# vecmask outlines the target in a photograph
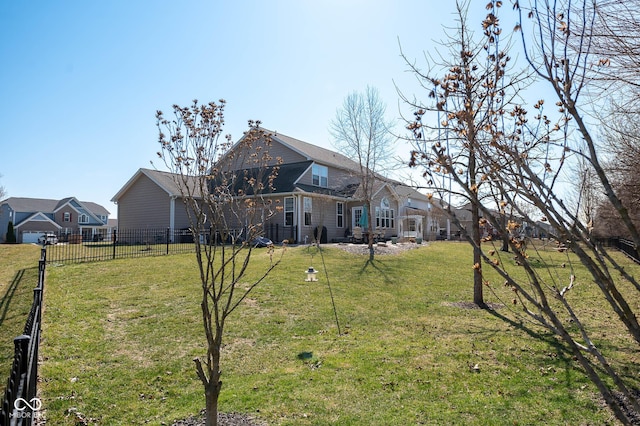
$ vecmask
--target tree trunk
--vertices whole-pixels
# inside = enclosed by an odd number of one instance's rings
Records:
[[[373,241],[374,237],[373,226],[373,222],[374,216],[372,211],[371,204],[372,203],[368,202],[368,213],[369,217],[368,219],[369,223],[368,240],[369,258],[369,262],[373,262],[374,260],[374,248]]]
[[[473,279],[473,300],[475,304],[481,307],[485,306],[483,295],[482,265],[481,248],[481,243],[479,218],[479,207],[473,203],[471,205],[471,215],[472,219],[471,230],[471,236],[474,243],[473,258],[474,270]]]
[[[205,392],[206,404],[206,419],[205,426],[218,426],[218,399],[220,391],[221,383],[217,381],[216,385],[210,384]]]
[[[505,252],[509,252],[509,245],[510,237],[508,232],[506,232],[508,228],[507,226],[508,222],[506,215],[507,214],[503,214],[502,220],[503,222],[502,227],[502,231],[500,235],[502,240],[502,246],[501,251]]]
[[[223,324],[218,324],[214,336],[208,336],[209,347],[208,350],[208,361],[207,365],[208,375],[208,381],[204,382],[206,405],[206,426],[218,426],[218,400],[222,386],[220,364],[220,350],[222,346],[222,336]],[[208,330],[207,335],[212,334]]]

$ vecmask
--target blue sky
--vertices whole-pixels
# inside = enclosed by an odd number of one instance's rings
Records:
[[[261,119],[264,127],[332,149],[328,125],[347,94],[375,86],[386,103],[389,119],[399,118],[401,108],[394,81],[407,95],[425,97],[400,55],[400,42],[406,55],[424,64],[423,55],[438,48],[437,41],[445,38],[442,25],[454,26],[454,1],[289,0],[131,1],[7,1],[0,3],[0,147],[0,182],[9,196],[59,199],[69,196],[102,204],[115,218],[118,209],[110,200],[139,168],[150,168],[158,149],[155,113],[158,109],[169,112],[173,104],[188,105],[194,98],[204,102],[224,98],[227,102],[225,131],[237,140],[246,128],[247,119]],[[472,0],[473,24],[479,26],[486,2]],[[398,146],[398,154],[408,157],[408,147]]]

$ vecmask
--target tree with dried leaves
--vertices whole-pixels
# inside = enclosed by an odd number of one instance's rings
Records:
[[[407,126],[411,133],[414,146],[410,163],[412,167],[425,166],[423,175],[427,180],[428,188],[438,193],[439,199],[445,199],[445,194],[452,196],[470,212],[471,219],[468,228],[457,221],[463,236],[474,245],[473,260],[473,302],[484,308],[481,253],[480,244],[487,228],[481,218],[480,205],[493,198],[497,208],[501,208],[502,196],[492,192],[486,178],[486,167],[477,151],[481,147],[495,142],[495,136],[504,125],[504,111],[517,95],[526,77],[523,73],[507,73],[511,65],[508,53],[508,45],[501,40],[502,31],[497,14],[498,7],[494,5],[482,24],[482,38],[477,40],[468,22],[467,15],[469,2],[456,2],[458,26],[455,34],[448,35],[448,42],[443,43],[450,51],[446,53],[439,53],[440,62],[432,61],[425,73],[405,57],[406,62],[419,79],[431,102],[421,102],[402,97],[414,110],[414,117]],[[443,206],[450,216],[455,216],[455,211],[449,206]],[[450,184],[457,181],[463,182],[462,186]]]
[[[391,161],[393,152],[392,145],[393,141],[392,134],[393,122],[385,118],[386,106],[382,100],[377,89],[368,86],[364,93],[354,92],[346,97],[341,108],[337,110],[335,118],[331,121],[330,131],[334,141],[334,145],[338,150],[351,158],[355,159],[359,166],[358,178],[360,185],[358,192],[367,208],[367,221],[368,229],[364,230],[368,233],[369,261],[374,261],[374,212],[371,204],[376,188],[376,183]]]
[[[545,112],[544,100],[536,101],[531,114],[519,103],[501,103],[497,111],[501,126],[488,125],[483,129],[486,138],[472,141],[483,184],[494,194],[500,194],[502,208],[497,212],[477,196],[479,185],[464,174],[456,173],[455,156],[442,148],[439,140],[430,140],[430,149],[412,153],[412,164],[425,166],[429,177],[433,168],[445,169],[458,190],[476,204],[482,216],[480,222],[509,237],[509,245],[514,257],[503,255],[491,238],[467,239],[482,258],[476,265],[489,265],[502,279],[498,286],[483,277],[484,287],[501,300],[523,321],[532,321],[553,332],[596,387],[618,420],[626,425],[636,423],[640,417],[640,405],[634,388],[639,383],[619,372],[616,362],[611,362],[589,325],[590,311],[576,301],[575,287],[581,285],[596,285],[603,297],[590,303],[600,303],[609,309],[636,343],[640,345],[640,330],[635,309],[640,284],[625,269],[619,258],[610,254],[593,239],[589,223],[582,220],[579,203],[570,206],[562,197],[561,176],[571,163],[580,165],[595,176],[595,185],[602,189],[605,201],[618,218],[618,224],[637,242],[638,233],[632,217],[633,206],[628,205],[616,189],[614,178],[604,165],[590,127],[582,112],[581,98],[593,82],[591,68],[603,65],[600,58],[593,58],[590,49],[590,37],[596,24],[593,1],[553,1],[513,2],[520,19],[515,29],[522,32],[522,42],[528,64],[539,80],[547,83],[556,97],[558,120],[551,120]],[[547,240],[531,238],[523,228],[545,230],[555,239],[552,247]],[[417,136],[423,126],[425,111],[420,107],[410,128]],[[502,5],[502,1],[492,0],[487,6],[490,11],[482,26],[494,20],[494,10]],[[582,277],[576,275],[576,262],[582,263],[590,275]],[[505,220],[506,209],[513,210],[518,220]],[[583,142],[578,143],[570,136],[577,131]],[[587,98],[584,102],[590,104],[595,99]],[[558,264],[558,255],[566,260]]]
[[[230,136],[222,137],[225,101],[200,104],[196,101],[189,107],[173,106],[173,118],[169,119],[159,110],[156,115],[161,149],[157,154],[172,174],[181,194],[193,237],[196,259],[200,278],[202,319],[207,343],[206,358],[194,358],[197,374],[203,385],[206,402],[206,426],[216,426],[218,419],[218,400],[222,386],[221,352],[226,321],[253,289],[265,280],[281,260],[284,249],[278,254],[273,247],[268,249],[270,264],[262,272],[249,271],[254,247],[251,243],[256,237],[263,235],[263,223],[277,208],[261,196],[271,190],[278,170],[277,161],[269,155],[270,135],[261,129],[258,122],[249,122],[249,129],[237,144],[232,145]]]

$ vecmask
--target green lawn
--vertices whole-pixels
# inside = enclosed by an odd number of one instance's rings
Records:
[[[26,244],[15,245],[3,244],[0,247],[0,395],[4,395],[6,384],[13,361],[14,355],[14,346],[13,339],[23,333],[25,324],[33,301],[33,290],[38,284],[38,264],[41,246]]]
[[[584,376],[577,365],[546,332],[532,324],[518,322],[509,305],[493,312],[460,307],[458,303],[471,300],[471,251],[465,243],[435,243],[399,255],[378,257],[373,264],[366,264],[366,257],[349,254],[335,247],[326,247],[324,257],[344,335],[338,336],[321,257],[302,247],[288,249],[279,268],[252,294],[228,325],[223,365],[222,411],[248,413],[272,425],[367,425],[452,424],[487,425],[522,424],[595,425],[616,423],[600,401],[596,389]],[[50,425],[73,425],[80,421],[105,425],[164,424],[198,413],[204,406],[202,388],[196,376],[192,359],[205,353],[199,306],[199,287],[193,254],[59,266],[50,265],[47,270],[41,368],[41,391]],[[597,331],[601,346],[638,386],[637,348],[615,324],[583,269],[577,269],[576,308],[588,314],[589,327]],[[304,283],[304,272],[311,262],[320,271],[318,283]],[[252,266],[257,269],[268,261],[266,251],[257,250]],[[559,264],[563,259],[549,252],[550,260]],[[488,290],[487,302],[500,303]],[[495,288],[509,298],[508,290],[499,285]],[[499,281],[486,271],[489,282]]]

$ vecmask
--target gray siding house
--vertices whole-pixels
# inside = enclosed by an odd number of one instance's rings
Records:
[[[359,164],[342,154],[279,133],[271,132],[271,144],[262,147],[269,152],[272,161],[266,166],[278,166],[279,170],[272,191],[261,196],[282,207],[266,220],[263,226],[266,236],[277,242],[287,239],[300,243],[313,241],[319,229],[326,229],[326,241],[342,241],[360,224],[366,210],[364,200],[359,189]],[[189,226],[178,188],[171,173],[140,168],[111,200],[118,205],[119,228],[160,228],[183,229]],[[375,184],[372,204],[374,223],[368,225],[390,238],[394,236],[423,237],[427,220],[429,199],[423,194],[396,181],[380,176]],[[233,170],[243,170],[243,163],[233,164]],[[241,144],[242,139],[237,142],[232,151]],[[407,229],[402,226],[406,218]],[[417,220],[421,226],[414,226]]]
[[[19,243],[35,243],[42,234],[52,232],[64,239],[71,235],[82,235],[83,240],[96,240],[105,238],[109,233],[112,225],[109,221],[109,212],[102,206],[93,202],[79,201],[74,197],[70,197],[60,200],[14,197],[10,197],[0,202],[0,241],[5,242],[9,222],[12,222]]]
[[[118,224],[120,229],[158,229],[162,228],[179,229],[189,228],[189,225],[181,195],[173,174],[161,171],[148,169],[139,169],[111,200],[117,204],[118,213]]]

